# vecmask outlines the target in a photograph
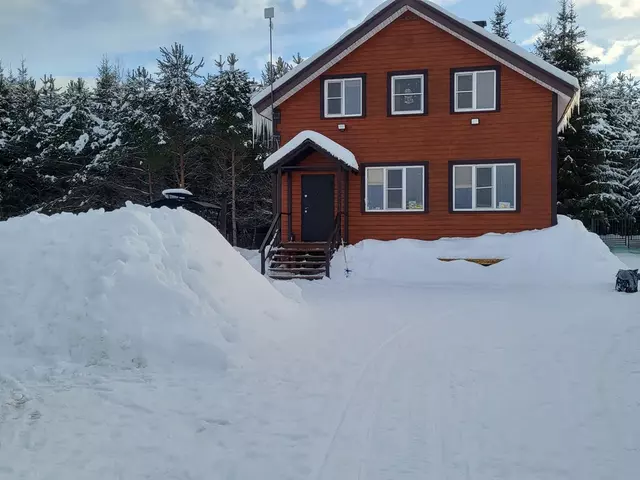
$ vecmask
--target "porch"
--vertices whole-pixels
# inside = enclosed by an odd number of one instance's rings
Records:
[[[262,273],[278,279],[319,279],[325,276],[330,277],[330,262],[333,254],[343,242],[349,243],[349,175],[358,171],[358,165],[352,153],[335,142],[315,132],[306,131],[296,136],[265,161],[265,169],[273,174],[274,190],[274,219],[260,249]]]

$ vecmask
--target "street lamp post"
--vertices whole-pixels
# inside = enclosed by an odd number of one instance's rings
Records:
[[[270,85],[271,107],[271,119],[273,123],[274,117],[274,88],[273,84],[275,80],[274,77],[273,52],[273,23],[272,21],[275,15],[275,11],[274,7],[269,7],[264,9],[264,18],[269,20],[269,70],[268,72]],[[269,140],[272,142],[273,138]]]

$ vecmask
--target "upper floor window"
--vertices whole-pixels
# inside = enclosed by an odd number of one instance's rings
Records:
[[[363,116],[363,102],[364,78],[362,76],[350,78],[334,78],[324,80],[323,88],[324,90],[324,118],[343,117],[354,117]]]
[[[460,69],[454,71],[452,80],[453,86],[453,112],[495,111],[499,109],[499,72],[497,68],[488,68],[486,69],[475,69],[467,71]]]
[[[389,95],[390,115],[420,115],[426,113],[426,82],[427,71],[397,72],[389,72]]]

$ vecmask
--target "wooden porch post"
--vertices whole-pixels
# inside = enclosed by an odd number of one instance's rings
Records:
[[[349,244],[349,189],[350,171],[346,168],[344,172],[345,180],[345,188],[344,211],[344,232],[343,236],[344,238],[345,244]]]
[[[288,209],[287,214],[288,232],[287,241],[291,242],[293,234],[292,227],[292,172],[288,170],[287,175],[287,180],[288,184],[287,189],[288,198],[287,203],[287,207]]]

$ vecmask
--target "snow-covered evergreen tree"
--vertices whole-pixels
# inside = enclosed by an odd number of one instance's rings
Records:
[[[35,202],[38,194],[37,175],[35,168],[35,158],[38,154],[38,148],[41,137],[39,107],[38,109],[39,95],[35,80],[29,76],[27,68],[23,60],[15,78],[11,73],[7,79],[8,89],[8,99],[9,115],[8,128],[5,132],[5,142],[0,180],[2,191],[1,193],[4,215],[9,216],[21,214]]]
[[[183,46],[177,43],[169,49],[161,47],[161,57],[158,61],[159,72],[155,87],[155,107],[160,119],[160,123],[167,143],[174,161],[174,169],[176,186],[184,188],[186,186],[189,168],[189,160],[194,160],[190,153],[197,147],[198,132],[197,127],[200,117],[200,107],[199,103],[200,89],[197,80],[201,78],[198,72],[204,66],[204,60],[196,63],[192,55],[186,54]]]
[[[122,146],[116,153],[117,157],[113,181],[115,187],[127,192],[127,199],[134,200],[138,199],[146,203],[154,200],[154,185],[159,182],[154,173],[164,165],[166,157],[164,150],[166,144],[160,124],[160,118],[156,111],[157,103],[155,99],[154,82],[151,74],[143,67],[138,67],[135,71],[130,72],[124,85],[124,98],[119,115],[122,134]]]
[[[626,75],[627,88],[620,94],[626,98],[623,117],[628,127],[626,138],[626,149],[628,156],[628,177],[626,183],[629,189],[630,200],[628,204],[628,213],[640,219],[640,81]]]
[[[272,65],[267,61],[264,68],[261,73],[262,85],[267,86],[274,82],[283,76],[287,73],[293,68],[292,65],[285,61],[282,57],[278,57],[276,61]],[[298,57],[301,61],[299,54],[298,53]]]
[[[265,198],[269,198],[269,193],[264,191],[264,175],[254,153],[252,141],[250,96],[253,90],[253,86],[247,72],[236,67],[238,59],[233,53],[227,57],[228,69],[224,70],[207,82],[212,92],[208,102],[211,116],[214,120],[214,134],[215,138],[214,157],[218,166],[218,174],[215,179],[218,190],[226,193],[226,200],[230,206],[231,226],[231,240],[234,245],[238,245],[238,233],[241,228],[254,228],[256,224],[263,225],[267,221],[264,204]],[[219,69],[223,65],[218,63]]]
[[[580,109],[574,112],[569,125],[559,137],[558,169],[558,212],[586,219],[605,216],[612,213],[607,184],[612,180],[604,174],[601,138],[594,134],[593,126],[598,122],[597,106],[594,102],[593,73],[591,66],[594,60],[586,55],[583,47],[587,32],[578,25],[574,0],[559,0],[560,7],[555,24],[548,23],[542,27],[542,37],[536,42],[535,51],[547,61],[578,79],[582,87]]]
[[[121,99],[121,84],[118,69],[109,60],[105,55],[98,69],[98,76],[96,80],[96,86],[92,95],[94,104],[93,109],[94,113],[105,122],[115,122]]]
[[[502,38],[509,40],[510,38],[510,26],[512,22],[507,21],[507,6],[500,0],[496,6],[494,10],[494,14],[490,22],[492,32]]]
[[[598,73],[590,87],[593,92],[592,104],[594,121],[589,128],[591,132],[595,137],[600,147],[598,151],[600,161],[595,167],[596,177],[599,187],[599,207],[607,217],[618,216],[624,214],[629,198],[629,189],[626,183],[630,160],[628,149],[629,143],[628,134],[630,126],[628,120],[629,116],[625,113],[627,106],[628,83],[625,74],[620,74],[612,83],[604,73]]]

